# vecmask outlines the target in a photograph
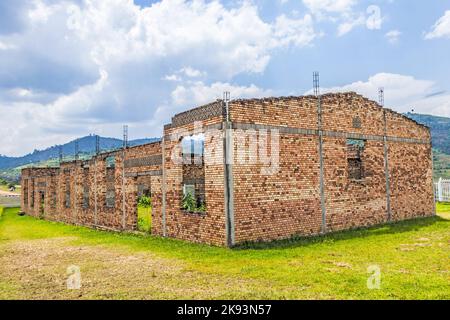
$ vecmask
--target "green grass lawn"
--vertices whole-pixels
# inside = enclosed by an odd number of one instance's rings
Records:
[[[445,216],[450,219],[450,203],[437,203],[437,207],[436,205],[437,210],[436,210],[438,214]]]
[[[17,215],[18,209],[6,209],[0,220],[0,299],[255,299],[450,299],[450,219],[448,211],[440,216],[310,239],[280,242],[237,249],[220,248],[151,236],[111,233],[55,223]],[[72,265],[79,266],[81,272],[82,286],[80,290],[66,290],[67,268]],[[380,289],[368,289],[367,282],[372,273],[367,271],[375,266],[381,273]],[[439,211],[450,210],[449,205],[439,205]]]

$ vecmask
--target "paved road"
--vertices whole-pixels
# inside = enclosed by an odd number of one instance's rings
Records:
[[[20,194],[18,193],[7,191],[0,190],[0,196],[20,196]]]
[[[0,205],[6,207],[15,207],[20,206],[20,194],[7,191],[0,190]]]

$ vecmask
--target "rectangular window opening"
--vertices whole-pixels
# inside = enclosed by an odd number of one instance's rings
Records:
[[[347,152],[348,172],[348,176],[349,180],[362,180],[365,178],[363,158],[363,155],[365,147],[365,140],[353,139],[347,139]]]
[[[182,146],[183,160],[183,178],[182,182],[183,192],[182,208],[187,212],[202,213],[206,212],[205,185],[205,166],[204,162],[205,142],[205,138],[203,134],[184,137],[181,142]]]
[[[66,209],[71,207],[71,196],[70,181],[68,178],[66,181],[65,204]]]

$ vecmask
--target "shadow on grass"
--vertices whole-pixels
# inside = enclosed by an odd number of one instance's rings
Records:
[[[248,242],[236,246],[232,249],[237,251],[250,249],[254,250],[275,249],[286,249],[316,244],[333,240],[347,240],[357,238],[363,238],[375,235],[381,235],[398,234],[406,232],[417,231],[423,228],[431,226],[437,223],[443,223],[450,224],[450,220],[445,219],[439,216],[430,217],[418,218],[404,221],[382,224],[374,226],[358,228],[356,229],[339,231],[321,235],[307,237],[303,236],[294,236],[288,239],[266,242]]]

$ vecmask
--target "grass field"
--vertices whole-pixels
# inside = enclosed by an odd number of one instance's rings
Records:
[[[18,209],[6,209],[0,220],[0,299],[205,299],[426,299],[450,299],[450,206],[441,204],[438,208],[441,216],[378,227],[365,230],[347,232],[307,240],[287,241],[232,250],[148,236],[103,232],[39,220],[27,216],[21,217],[17,215]],[[81,269],[81,290],[67,290],[68,267],[75,265]],[[381,275],[380,289],[368,289],[367,282],[373,269],[379,268]]]

